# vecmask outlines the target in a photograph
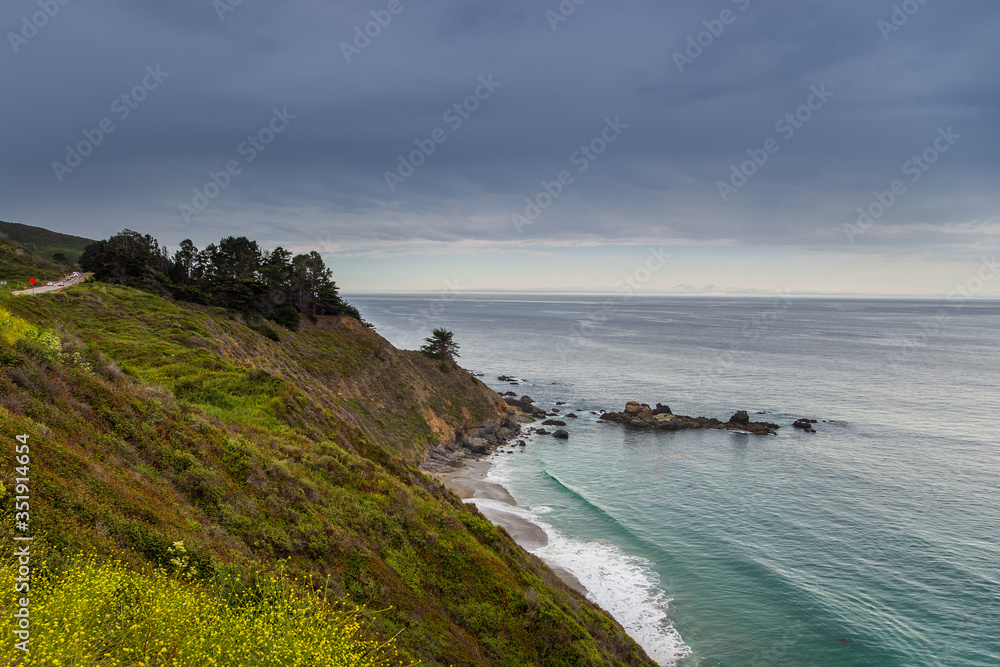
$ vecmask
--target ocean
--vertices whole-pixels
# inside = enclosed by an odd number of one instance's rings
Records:
[[[613,614],[659,664],[684,667],[1000,665],[1000,302],[809,299],[779,295],[756,298],[619,297],[445,294],[429,296],[345,295],[397,348],[416,349],[435,326],[450,329],[461,348],[459,362],[496,389],[530,396],[538,406],[578,415],[567,419],[568,442],[533,435],[522,452],[495,454],[491,478],[507,486],[525,517],[544,528],[550,541],[537,555],[577,576],[593,600]],[[675,413],[728,419],[737,409],[782,426],[777,437],[711,430],[652,433],[598,422],[594,411],[621,411],[628,400],[669,405]],[[815,434],[790,427],[800,417],[816,419]],[[502,375],[516,377],[516,386],[496,379]]]

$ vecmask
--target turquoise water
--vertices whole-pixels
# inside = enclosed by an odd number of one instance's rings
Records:
[[[461,363],[498,389],[530,394],[539,405],[577,413],[567,443],[538,436],[520,453],[498,455],[493,475],[509,488],[529,518],[547,529],[552,543],[538,555],[575,573],[661,664],[712,666],[803,665],[820,666],[1000,665],[1000,350],[1000,303],[760,299],[725,299],[468,296],[458,299],[369,296],[350,299],[397,347],[416,348],[432,326],[446,326],[462,347]],[[738,409],[770,412],[763,418],[785,426],[775,438],[714,431],[667,433],[637,431],[598,422],[592,411],[621,408],[630,399],[669,404],[676,413],[727,418]],[[813,435],[789,428],[799,416],[820,420]],[[502,373],[520,378],[516,387],[495,380]]]

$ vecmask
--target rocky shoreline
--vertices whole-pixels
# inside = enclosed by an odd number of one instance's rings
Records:
[[[646,404],[641,404],[635,401],[628,401],[623,412],[605,412],[599,417],[600,421],[617,423],[636,428],[674,431],[694,429],[713,429],[742,431],[757,435],[776,435],[779,425],[767,422],[752,422],[747,411],[738,411],[726,422],[713,418],[675,415],[668,406],[657,403],[655,409]]]
[[[522,425],[534,423],[548,416],[558,416],[558,407],[548,412],[536,406],[530,397],[513,398],[505,396],[506,414],[497,420],[488,421],[467,432],[457,432],[452,442],[440,444],[431,450],[420,467],[427,473],[445,473],[454,472],[474,460],[483,458],[506,446],[515,447],[526,447],[524,439],[513,442],[522,432]],[[569,439],[569,433],[561,428],[551,432],[541,428],[528,430],[539,435],[550,435],[558,439]],[[556,420],[545,420],[542,426],[565,426],[567,422]],[[578,418],[575,414],[569,413],[565,418]]]
[[[551,407],[548,411],[537,406],[529,395],[518,396],[510,390],[501,395],[506,407],[506,414],[497,419],[486,422],[469,431],[456,433],[452,442],[441,444],[430,451],[420,469],[430,473],[452,473],[474,460],[482,459],[505,447],[526,447],[525,440],[515,440],[523,433],[522,426],[543,420],[540,427],[528,428],[527,434],[547,435],[560,440],[569,440],[569,432],[560,427],[567,427],[567,419],[578,419],[575,413],[561,414],[559,407]],[[654,406],[629,400],[621,412],[600,411],[598,421],[605,423],[617,423],[631,428],[670,431],[709,429],[738,431],[756,435],[776,435],[780,425],[765,421],[753,421],[746,410],[738,411],[726,421],[702,416],[696,417],[674,414],[669,406],[658,403]],[[813,427],[817,420],[801,418],[792,426],[807,433],[816,433]],[[507,376],[500,376],[499,381],[514,380]],[[566,405],[557,401],[556,406]],[[546,430],[547,425],[556,429]]]
[[[427,457],[421,467],[426,472],[439,473],[452,472],[466,465],[470,459],[477,459],[485,457],[507,444],[521,433],[521,424],[516,420],[514,415],[510,413],[499,419],[488,421],[467,432],[458,432],[451,443],[441,444],[429,451]]]

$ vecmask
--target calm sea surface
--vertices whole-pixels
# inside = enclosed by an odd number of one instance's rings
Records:
[[[493,476],[511,490],[526,517],[547,529],[551,543],[537,554],[574,572],[658,662],[686,667],[1000,665],[1000,303],[954,304],[924,301],[546,296],[346,296],[397,347],[416,349],[435,326],[451,329],[461,347],[461,363],[497,389],[527,394],[543,407],[575,412],[566,442],[542,436],[530,439],[523,453],[497,454]],[[722,431],[644,432],[596,422],[594,410],[620,410],[630,400],[668,404],[675,413],[726,419],[741,408],[784,427],[775,438]],[[820,420],[813,435],[789,426],[799,416]],[[497,381],[499,375],[516,376],[517,387]]]

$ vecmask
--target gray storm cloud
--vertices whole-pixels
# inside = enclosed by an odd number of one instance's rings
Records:
[[[172,243],[188,235],[203,242],[229,233],[251,233],[268,245],[334,238],[347,246],[398,241],[513,243],[674,240],[690,243],[760,244],[964,259],[997,239],[998,83],[995,73],[1000,7],[994,2],[860,2],[720,0],[715,3],[587,0],[509,1],[481,7],[455,1],[384,0],[329,3],[189,0],[145,5],[114,1],[14,0],[1,9],[3,112],[2,156],[3,218],[101,237],[128,226],[157,233]],[[863,235],[844,233],[897,180],[906,186]],[[947,152],[929,153],[941,128],[959,137]],[[600,135],[610,117],[629,126],[611,143]],[[272,126],[275,110],[288,114],[279,133]],[[563,171],[573,178],[553,193]],[[511,220],[535,216],[519,229]]]

